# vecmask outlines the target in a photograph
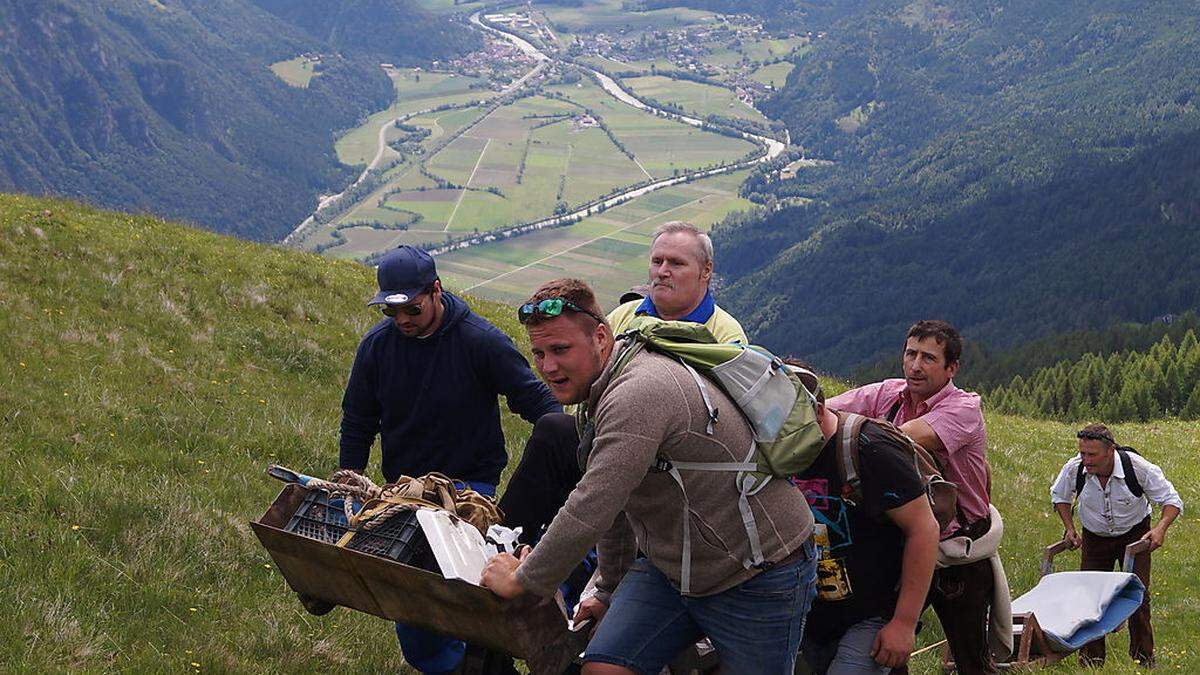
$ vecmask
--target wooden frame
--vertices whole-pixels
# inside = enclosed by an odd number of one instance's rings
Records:
[[[1014,652],[1009,663],[997,664],[1001,668],[1023,667],[1032,668],[1052,665],[1070,654],[1054,651],[1051,647],[1034,614],[1034,612],[1013,614]],[[1043,576],[1053,573],[1053,560],[1056,555],[1073,549],[1068,541],[1062,540],[1044,548],[1039,572]],[[1141,540],[1131,544],[1126,547],[1122,563],[1122,572],[1133,573],[1134,560],[1138,554],[1149,550],[1150,542],[1146,540]],[[955,666],[948,644],[942,649],[942,669],[944,673],[954,672]],[[1122,630],[1123,623],[1112,632]]]
[[[439,575],[387,559],[344,548],[285,531],[288,521],[310,490],[295,484],[286,486],[264,515],[249,524],[292,590],[319,600],[362,611],[381,618],[435,631],[523,659],[535,675],[559,675],[588,642],[587,631],[569,631],[560,595],[552,599],[527,596],[511,601],[503,600],[488,590],[460,580],[447,580]]]

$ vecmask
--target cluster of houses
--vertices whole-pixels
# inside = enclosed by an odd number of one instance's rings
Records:
[[[491,88],[498,90],[502,89],[505,83],[523,75],[535,64],[535,59],[514,46],[508,41],[488,36],[482,49],[449,61],[434,61],[431,66],[433,70],[449,71],[480,78],[490,83]]]
[[[783,36],[768,36],[760,20],[746,15],[726,15],[706,25],[669,30],[638,31],[630,27],[620,27],[611,32],[581,33],[574,36],[570,55],[577,57],[597,57],[619,63],[668,61],[674,70],[688,72],[702,79],[718,80],[735,91],[739,99],[749,105],[773,92],[773,86],[753,80],[750,75],[759,64],[746,57],[739,61],[720,63],[712,57],[713,51],[728,48],[735,49],[743,44],[773,37],[799,37],[796,33]],[[817,35],[803,34],[811,38]]]

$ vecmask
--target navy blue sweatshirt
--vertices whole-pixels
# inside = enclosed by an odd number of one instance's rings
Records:
[[[346,468],[365,470],[376,434],[381,436],[383,477],[390,483],[401,475],[420,476],[435,470],[455,479],[497,484],[507,459],[497,395],[506,395],[510,410],[532,423],[545,414],[562,409],[506,335],[474,312],[460,299],[444,291],[441,298],[445,309],[440,329],[426,338],[405,337],[389,318],[379,322],[366,333],[358,348],[343,401],[339,466]]]

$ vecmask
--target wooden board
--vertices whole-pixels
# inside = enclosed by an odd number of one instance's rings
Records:
[[[562,672],[588,641],[586,632],[569,632],[560,598],[539,598],[529,595],[509,602],[487,590],[460,580],[447,580],[439,575],[388,559],[353,551],[283,530],[309,490],[298,485],[287,485],[263,517],[249,524],[293,591],[387,619],[442,633],[525,660],[533,673],[557,674]]]

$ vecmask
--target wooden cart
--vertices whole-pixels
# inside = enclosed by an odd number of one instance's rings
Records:
[[[448,580],[437,574],[384,558],[366,554],[286,531],[287,523],[308,494],[308,488],[293,484],[286,486],[263,516],[249,524],[293,591],[327,602],[365,612],[374,616],[442,633],[525,660],[532,674],[557,675],[565,670],[587,642],[587,632],[570,632],[561,598],[547,599],[528,596],[510,601],[501,599],[488,590],[460,580]]]

